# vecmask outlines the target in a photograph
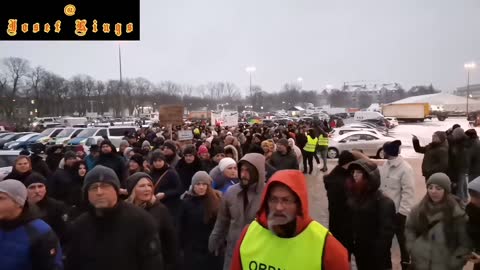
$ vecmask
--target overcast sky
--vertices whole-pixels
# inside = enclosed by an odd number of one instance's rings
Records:
[[[298,77],[303,77],[303,89],[322,89],[327,83],[337,87],[347,81],[399,82],[407,89],[413,85],[431,83],[442,90],[450,91],[466,83],[466,72],[463,66],[465,62],[473,60],[480,61],[480,0],[334,0],[244,0],[240,1],[224,0],[141,0],[141,41],[122,43],[123,77],[144,77],[156,83],[165,80],[197,85],[213,81],[232,81],[245,92],[250,80],[244,68],[253,64],[257,70],[253,75],[253,82],[269,92],[278,91],[285,82],[295,82]],[[118,42],[109,41],[103,42],[0,42],[0,57],[17,56],[30,60],[32,65],[40,65],[67,78],[79,73],[88,74],[100,80],[118,79]],[[480,82],[480,66],[472,75],[472,83]]]

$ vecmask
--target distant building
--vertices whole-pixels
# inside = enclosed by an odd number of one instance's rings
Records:
[[[399,83],[371,83],[353,84],[349,84],[345,83],[342,90],[346,91],[350,93],[351,100],[353,104],[359,104],[359,98],[362,94],[366,94],[372,98],[372,103],[378,103],[382,104],[385,103],[390,102],[395,99],[398,92],[403,89]]]
[[[471,96],[471,98],[478,99],[480,99],[480,84],[473,84],[469,86],[469,92]],[[467,86],[461,86],[463,87],[458,87],[456,91],[455,90],[455,95],[459,96],[466,97],[467,93]]]

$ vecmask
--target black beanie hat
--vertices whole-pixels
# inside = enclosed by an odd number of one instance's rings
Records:
[[[224,149],[220,146],[218,145],[214,145],[216,146],[212,146],[212,151],[211,156],[213,157],[218,154],[224,153]]]
[[[162,152],[163,151],[161,151],[157,149],[158,150],[156,150],[151,153],[150,160],[150,164],[152,164],[157,160],[161,160],[166,161],[166,157],[165,156]]]
[[[400,140],[396,140],[391,142],[386,142],[383,147],[384,152],[389,156],[393,157],[397,157],[398,156],[400,151],[401,142]]]
[[[355,161],[355,158],[353,154],[349,151],[342,151],[339,156],[338,158],[339,166],[343,166],[351,162]]]
[[[172,150],[172,152],[176,153],[176,146],[174,142],[170,140],[166,140],[168,141],[165,141],[163,145],[166,148],[170,148],[168,149]]]
[[[143,156],[137,153],[133,155],[130,159],[130,161],[134,161],[135,162],[141,167],[143,167],[143,164],[144,160]]]
[[[111,147],[112,151],[112,153],[117,153],[116,147],[113,144],[110,140],[107,139],[103,140],[100,144],[100,151],[103,145],[109,145]]]
[[[28,177],[27,176],[23,182],[25,186],[27,188],[32,184],[40,183],[45,185],[46,187],[47,183],[47,179],[42,175],[38,173],[34,172],[32,172]]]
[[[195,157],[196,153],[196,150],[195,146],[190,144],[185,147],[183,151],[183,155],[188,155],[186,154],[194,155]]]
[[[91,170],[86,174],[83,185],[83,190],[84,194],[87,192],[89,187],[93,184],[99,182],[111,184],[117,191],[118,192],[120,188],[120,182],[117,175],[116,175],[115,171],[108,167],[106,167],[102,165],[97,165]]]
[[[133,174],[127,178],[126,187],[128,194],[131,194],[136,185],[142,178],[146,178],[153,182],[153,181],[150,175],[146,173],[142,172],[138,172]]]

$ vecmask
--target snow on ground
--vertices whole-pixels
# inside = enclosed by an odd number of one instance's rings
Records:
[[[451,117],[442,122],[435,118],[431,120],[425,120],[425,122],[415,123],[399,123],[399,126],[393,128],[389,130],[389,136],[391,136],[402,141],[401,156],[409,158],[422,158],[424,154],[419,154],[414,151],[412,141],[412,134],[417,136],[422,146],[426,145],[431,142],[431,138],[433,133],[437,131],[446,131],[455,124],[459,124],[464,130],[470,129],[468,122],[465,117]],[[480,128],[476,128],[478,134],[480,134]]]

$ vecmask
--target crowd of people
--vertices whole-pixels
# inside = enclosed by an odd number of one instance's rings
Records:
[[[180,269],[349,269],[354,257],[358,269],[392,269],[390,249],[395,235],[400,245],[402,269],[461,269],[467,261],[480,262],[480,256],[474,252],[480,245],[480,176],[476,148],[480,143],[476,134],[456,126],[447,132],[435,132],[431,144],[422,148],[414,137],[415,150],[425,154],[422,170],[426,180],[427,194],[418,204],[415,200],[415,177],[412,167],[400,155],[401,141],[393,140],[384,145],[385,161],[382,165],[370,159],[360,151],[345,151],[340,153],[337,166],[328,172],[326,155],[331,124],[321,122],[308,125],[267,127],[262,125],[211,128],[196,126],[192,129],[194,140],[181,141],[167,129],[143,128],[132,134],[127,133],[117,149],[107,137],[88,148],[88,155],[82,145],[69,150],[59,146],[48,149],[45,157],[35,147],[18,155],[11,173],[0,184],[0,264],[5,270],[48,269],[84,270],[89,269],[143,270]],[[313,174],[315,160],[323,178],[328,198],[329,220],[328,228],[310,217],[306,175]]]

